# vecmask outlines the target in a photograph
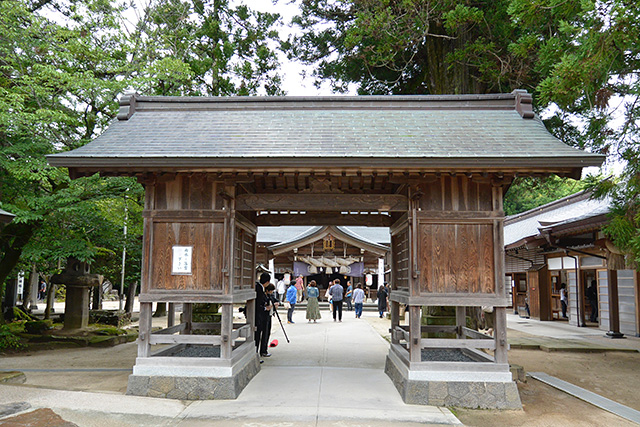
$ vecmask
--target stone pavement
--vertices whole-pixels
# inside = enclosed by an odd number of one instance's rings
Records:
[[[124,344],[111,349],[84,349],[46,352],[27,357],[5,357],[0,362],[0,369],[23,370],[27,378],[25,385],[0,385],[0,405],[24,402],[31,406],[22,415],[41,409],[50,409],[65,421],[82,426],[145,425],[187,426],[210,425],[238,426],[243,425],[359,426],[418,425],[447,425],[460,423],[448,409],[404,404],[391,381],[384,373],[385,358],[388,352],[388,344],[376,330],[384,330],[386,319],[378,319],[376,313],[365,313],[362,319],[355,319],[352,312],[345,312],[342,323],[332,322],[327,311],[322,311],[323,319],[317,324],[307,324],[302,310],[294,314],[295,324],[284,324],[291,343],[287,343],[278,322],[274,319],[272,339],[278,339],[279,344],[261,366],[261,370],[236,400],[216,401],[180,401],[123,395],[127,376],[134,364],[136,348],[134,343]]]
[[[629,351],[634,352],[640,351],[640,338],[631,336],[620,339],[612,339],[605,336],[605,332],[594,327],[578,327],[569,325],[567,321],[558,321],[542,322],[537,320],[522,318],[513,314],[507,314],[508,340],[511,348],[536,349],[547,351],[592,352]]]

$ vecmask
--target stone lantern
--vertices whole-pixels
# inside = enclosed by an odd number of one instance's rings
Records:
[[[67,264],[63,273],[54,275],[51,280],[52,284],[62,284],[66,285],[66,295],[64,329],[70,330],[77,329],[82,329],[88,327],[89,313],[89,288],[100,286],[104,279],[102,275],[94,274],[90,274],[90,265],[71,257],[67,259]]]

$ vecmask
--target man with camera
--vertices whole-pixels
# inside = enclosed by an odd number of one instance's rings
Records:
[[[271,278],[268,273],[262,273],[256,286],[256,293],[255,316],[256,329],[255,334],[256,351],[258,351],[261,357],[270,357],[268,350],[268,341],[270,333],[271,323],[271,317],[270,315],[273,304],[265,289],[265,288],[269,283]]]

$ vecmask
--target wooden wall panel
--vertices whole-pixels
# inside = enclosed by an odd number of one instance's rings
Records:
[[[419,208],[428,211],[452,211],[450,212],[462,211],[466,212],[473,211],[489,211],[493,209],[492,202],[492,186],[488,179],[480,180],[474,178],[470,178],[465,175],[444,175],[432,182],[422,183],[418,185],[419,190],[423,193],[419,202]]]
[[[245,288],[249,288],[253,287],[254,280],[254,252],[256,236],[254,233],[243,228],[237,227],[235,231],[234,248],[234,287]]]
[[[493,238],[493,224],[446,224],[430,223],[419,225],[419,279],[421,294],[436,293],[473,293],[492,294],[496,293],[494,281]]]
[[[222,197],[218,196],[213,196],[217,193],[216,189],[220,183],[210,181],[205,174],[196,174],[190,175],[180,174],[170,181],[162,181],[155,184],[155,203],[152,209],[159,210],[171,209],[172,210],[195,210],[222,209],[224,201]]]
[[[166,183],[157,183],[155,186],[155,205],[150,208],[160,210],[167,209],[167,200],[166,187]]]
[[[408,237],[409,229],[407,228],[402,231],[391,238],[393,263],[392,267],[393,271],[393,286],[397,288],[409,288],[409,270],[410,260],[409,241]]]
[[[223,265],[224,231],[224,223],[213,223],[211,226],[211,258],[210,265],[211,289],[221,291],[223,288]]]
[[[210,290],[221,289],[221,257],[213,257],[212,253],[219,253],[222,246],[213,247],[214,241],[221,246],[223,237],[223,225],[206,223],[177,223],[155,222],[152,227],[153,236],[151,270],[151,289],[176,290]],[[192,275],[173,275],[171,271],[172,263],[172,249],[173,245],[186,246],[193,246],[192,265]]]

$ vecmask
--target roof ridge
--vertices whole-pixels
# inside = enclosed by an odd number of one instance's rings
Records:
[[[534,118],[531,95],[524,90],[515,90],[510,93],[443,95],[382,95],[344,96],[339,95],[323,96],[255,96],[205,97],[145,96],[136,93],[123,95],[119,102],[120,108],[117,118],[121,120],[128,120],[137,111],[167,111],[196,109],[199,104],[201,109],[210,110],[220,109],[230,110],[232,104],[238,104],[238,108],[244,110],[254,109],[263,110],[267,109],[284,110],[294,108],[300,110],[335,109],[353,109],[357,110],[374,109],[408,109],[469,110],[477,109],[488,110],[515,110],[525,119]]]

